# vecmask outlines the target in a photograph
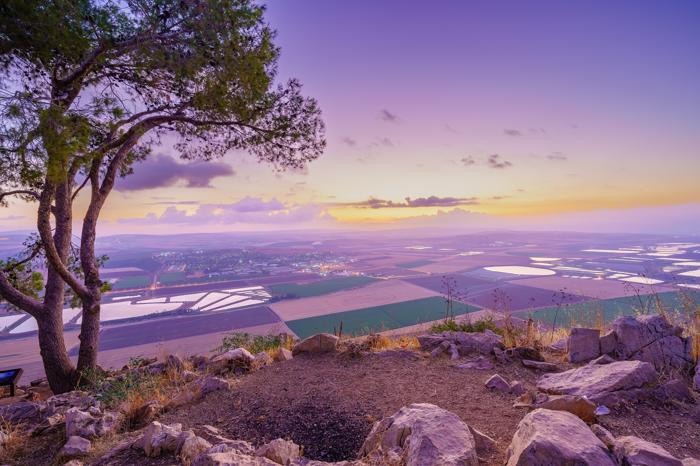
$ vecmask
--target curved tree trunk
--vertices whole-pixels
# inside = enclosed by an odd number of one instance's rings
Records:
[[[58,312],[49,312],[38,320],[38,335],[40,350],[44,366],[45,372],[51,388],[54,393],[63,393],[74,389],[77,382],[77,374],[67,353],[63,336],[62,307],[62,303],[59,303]]]
[[[97,356],[99,340],[100,322],[100,304],[99,299],[91,302],[87,302],[83,304],[82,321],[81,326],[79,355],[78,359],[77,368],[78,372],[82,372],[86,369],[91,369],[96,367],[97,363]]]

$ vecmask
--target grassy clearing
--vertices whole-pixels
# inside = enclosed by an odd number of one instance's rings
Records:
[[[17,455],[23,451],[27,446],[29,439],[29,435],[21,423],[12,423],[0,417],[0,461],[5,462],[13,462]]]
[[[377,281],[377,279],[364,276],[349,276],[347,277],[338,277],[311,283],[305,284],[288,283],[284,284],[276,284],[269,287],[273,296],[279,298],[302,298],[322,295],[347,289],[359,287]]]
[[[357,336],[399,328],[437,320],[445,317],[445,298],[437,297],[426,298],[355,310],[295,320],[286,322],[292,331],[301,338],[305,338],[311,335],[322,332],[333,333],[342,325],[343,334]],[[455,302],[452,315],[461,315],[480,310],[474,306]]]

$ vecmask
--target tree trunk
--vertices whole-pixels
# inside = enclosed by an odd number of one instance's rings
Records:
[[[100,299],[90,302],[84,302],[83,307],[80,340],[79,356],[77,366],[79,372],[89,369],[95,368],[97,364],[97,356],[99,339],[100,323]]]
[[[52,391],[57,394],[75,389],[77,374],[67,353],[63,333],[63,312],[65,296],[65,282],[49,261],[44,298],[45,311],[37,319],[39,330],[39,342],[46,375]],[[70,207],[71,188],[69,183],[63,183],[56,189],[55,210],[55,226],[53,240],[61,261],[66,264],[70,251],[72,228],[72,213]]]
[[[59,305],[58,309],[53,309],[44,316],[38,319],[38,335],[40,350],[46,375],[50,386],[53,392],[57,394],[73,390],[77,382],[77,374],[68,356],[65,346],[63,335],[62,308],[62,303],[58,303]]]

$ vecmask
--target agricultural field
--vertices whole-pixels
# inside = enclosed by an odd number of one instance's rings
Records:
[[[550,290],[553,292],[560,291],[598,299],[604,299],[630,296],[634,294],[649,294],[655,292],[661,292],[672,291],[672,288],[664,286],[650,286],[639,284],[630,284],[616,280],[600,280],[576,278],[557,276],[541,277],[518,279],[511,282],[515,284]]]
[[[441,319],[445,317],[446,307],[444,298],[439,297],[431,297],[415,300],[399,302],[377,306],[295,320],[286,322],[287,326],[301,339],[320,332],[332,333],[334,329],[338,330],[342,321],[343,335],[362,335],[374,332],[389,330]],[[454,315],[461,315],[477,311],[477,307],[461,303],[454,303]]]
[[[414,268],[424,266],[432,263],[433,261],[425,259],[418,259],[420,260],[415,260],[396,264],[396,266],[406,268]]]
[[[488,266],[511,265],[527,265],[529,262],[528,258],[498,254],[471,254],[465,253],[468,255],[457,255],[444,259],[435,261],[430,264],[413,268],[414,270],[425,273],[441,274],[458,272],[480,267]]]
[[[112,286],[112,290],[136,289],[149,287],[152,282],[152,276],[148,275],[129,275],[127,276],[123,276],[117,279],[117,280]]]
[[[300,283],[290,283],[276,284],[269,286],[272,296],[279,298],[301,298],[317,296],[348,289],[359,287],[377,281],[375,278],[364,276],[344,276],[308,283],[298,284]]]
[[[535,320],[549,326],[565,327],[576,326],[596,326],[600,324],[608,324],[618,317],[624,315],[633,315],[641,313],[657,313],[659,304],[667,312],[682,314],[686,314],[697,310],[700,305],[700,292],[689,291],[681,292],[672,291],[653,295],[639,296],[630,296],[576,303],[559,307],[554,306],[533,311],[516,313],[513,315],[523,318],[530,316]]]
[[[286,321],[324,315],[400,302],[437,296],[439,293],[399,280],[381,280],[362,287],[323,295],[306,298],[280,301],[270,305],[273,311]]]
[[[158,274],[158,282],[163,285],[172,285],[186,283],[193,281],[189,279],[187,279],[185,272],[175,271],[173,272],[163,272]]]
[[[561,303],[570,304],[587,300],[587,298],[569,293],[564,293],[526,286],[517,285],[509,283],[502,283],[494,285],[491,289],[470,293],[464,298],[468,302],[486,308],[492,309],[501,312],[508,312],[517,311],[525,309],[532,309],[556,305]]]

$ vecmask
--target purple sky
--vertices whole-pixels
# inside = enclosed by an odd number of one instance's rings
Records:
[[[622,1],[483,1],[351,1],[298,0],[268,2],[267,20],[279,32],[276,41],[282,50],[278,77],[299,77],[305,93],[318,98],[327,126],[328,150],[303,172],[278,174],[244,154],[231,154],[209,166],[175,160],[170,145],[165,143],[131,180],[122,180],[105,212],[102,233],[142,230],[167,233],[174,225],[204,231],[246,229],[435,225],[588,229],[698,231],[700,196],[700,2]],[[0,229],[20,228],[33,223],[32,209],[17,204],[7,216],[0,212]],[[651,212],[664,217],[664,224],[645,221]],[[255,211],[241,211],[241,205],[256,205]]]

